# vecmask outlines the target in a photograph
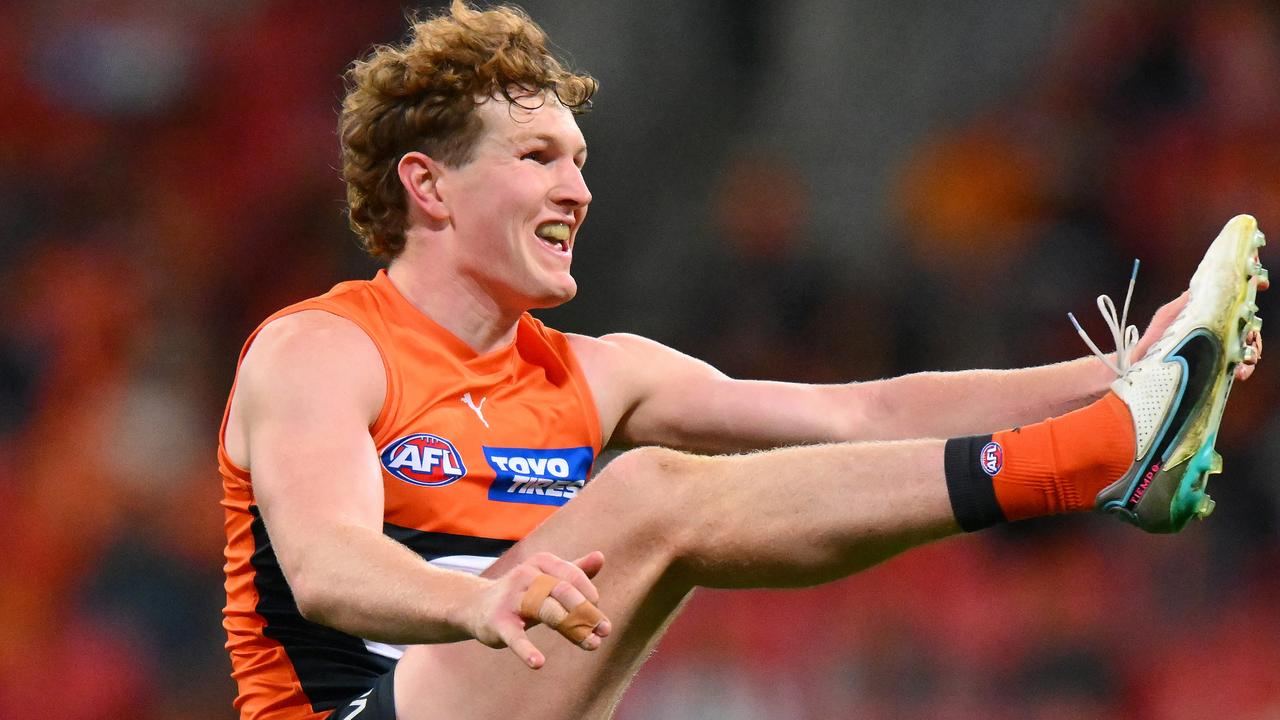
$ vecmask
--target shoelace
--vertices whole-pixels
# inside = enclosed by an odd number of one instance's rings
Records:
[[[1115,304],[1109,296],[1104,294],[1097,297],[1096,303],[1111,331],[1116,347],[1116,362],[1109,359],[1090,338],[1072,313],[1068,312],[1068,317],[1078,333],[1096,357],[1120,377],[1124,378],[1131,364],[1130,355],[1140,336],[1137,326],[1131,325],[1126,326],[1127,316],[1139,266],[1139,261],[1135,259],[1122,312],[1117,319]]]

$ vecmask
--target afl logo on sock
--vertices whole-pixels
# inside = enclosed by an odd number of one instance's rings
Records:
[[[987,443],[980,452],[980,464],[985,472],[990,476],[994,476],[999,473],[1003,466],[1003,449],[999,443],[993,441]]]
[[[465,476],[467,471],[458,452],[451,442],[441,437],[425,433],[416,433],[395,440],[381,452],[380,459],[387,472],[400,479],[419,486],[438,487],[450,484]]]

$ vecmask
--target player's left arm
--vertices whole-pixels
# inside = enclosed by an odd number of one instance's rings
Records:
[[[951,373],[922,373],[878,381],[825,385],[732,379],[705,363],[643,337],[619,334],[595,338],[573,337],[573,346],[595,395],[604,434],[610,442],[625,445],[655,445],[702,452],[726,452],[828,442],[885,440],[977,434],[1034,420],[1077,407],[1102,393],[1107,383],[1095,378],[1103,367],[1093,359],[1017,371],[980,370]]]
[[[599,338],[569,336],[593,390],[605,436],[615,443],[631,445],[653,444],[696,451],[723,452],[825,442],[887,440],[979,434],[1033,422],[1076,409],[1102,396],[1115,376],[1094,357],[1024,369],[918,373],[884,380],[834,385],[820,385],[732,379],[707,364],[651,340],[620,333]],[[1138,357],[1159,337],[1186,300],[1179,298],[1159,310],[1133,353]],[[1253,367],[1241,366],[1239,375],[1246,378]],[[1260,357],[1261,338],[1255,341]]]

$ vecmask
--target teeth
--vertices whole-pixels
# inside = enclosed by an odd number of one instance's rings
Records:
[[[540,238],[555,241],[561,243],[567,243],[570,235],[570,230],[568,225],[564,223],[546,223],[538,227],[535,234]]]

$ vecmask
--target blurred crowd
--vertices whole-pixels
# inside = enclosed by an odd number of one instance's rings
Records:
[[[1182,289],[1207,242],[1232,215],[1247,211],[1280,238],[1280,12],[1265,1],[993,3],[988,12],[948,25],[947,8],[851,9],[836,0],[629,4],[616,0],[581,9],[524,3],[580,65],[602,78],[597,110],[581,121],[593,154],[586,173],[596,198],[575,265],[583,296],[546,319],[566,331],[640,330],[738,376],[840,383],[914,371],[1017,366],[1074,358],[1086,352],[1063,316],[1071,309],[1096,336],[1106,332],[1090,311],[1096,293],[1123,294],[1132,257],[1143,260],[1131,317],[1139,324]],[[395,2],[268,0],[57,0],[0,7],[0,424],[0,523],[11,551],[0,562],[0,718],[21,717],[203,719],[231,718],[233,690],[220,627],[222,520],[213,447],[239,348],[248,332],[274,309],[374,271],[344,224],[334,128],[343,67],[372,43],[394,40],[404,29],[404,9]],[[1217,514],[1176,537],[1149,537],[1101,517],[1073,517],[1016,525],[919,549],[847,581],[800,592],[699,592],[623,703],[620,718],[751,720],[759,718],[1280,718],[1280,487],[1276,369],[1264,362],[1257,378],[1235,390],[1218,440],[1227,471],[1212,482]],[[760,89],[812,83],[823,71],[797,62],[796,34],[831,12],[848,24],[884,22],[926,57],[931,43],[909,41],[915,12],[943,27],[983,27],[996,39],[1013,8],[1043,10],[1035,44],[1016,33],[971,51],[1004,80],[920,118],[902,75],[872,74],[885,90],[868,98],[831,73],[824,102],[865,106],[905,127],[898,151],[877,166],[854,151],[868,140],[852,125],[799,136],[757,110],[771,102],[809,123],[819,108]],[[888,180],[867,227],[839,220],[852,191],[832,182],[832,168]],[[806,37],[836,60],[859,50]],[[1261,315],[1271,319],[1277,300],[1263,295]]]

